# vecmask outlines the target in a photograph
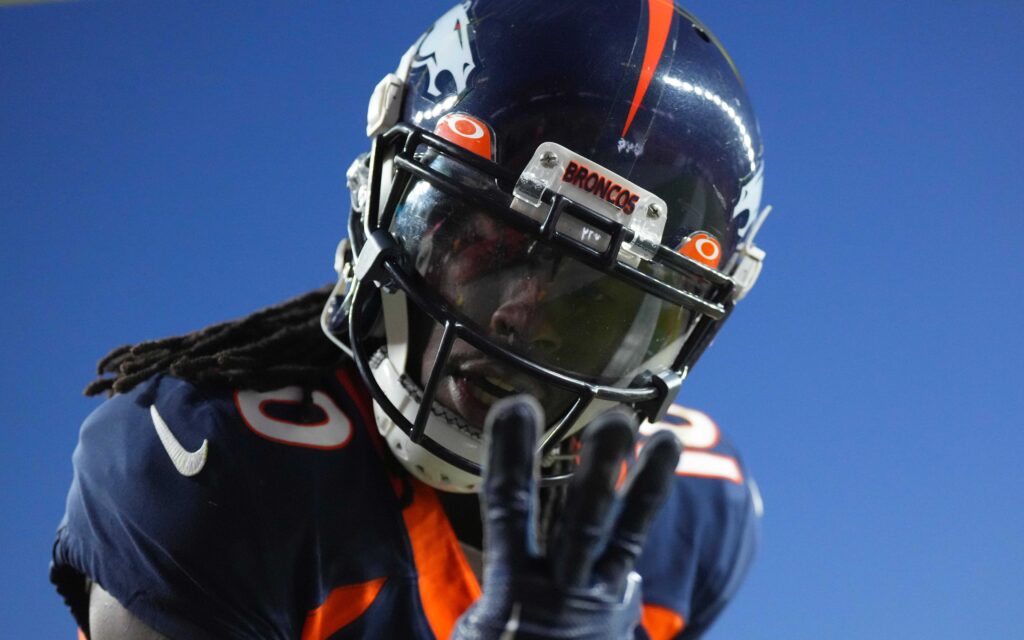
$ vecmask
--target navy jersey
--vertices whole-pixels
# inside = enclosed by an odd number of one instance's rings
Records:
[[[368,396],[348,370],[326,375],[317,389],[287,388],[275,391],[206,392],[171,376],[158,376],[106,401],[85,421],[74,457],[74,479],[55,545],[51,575],[84,629],[88,617],[83,577],[93,579],[143,622],[172,638],[257,638],[264,639],[447,638],[456,619],[481,593],[435,492],[397,469],[375,431]],[[644,579],[644,633],[656,638],[696,636],[729,599],[750,561],[758,530],[742,467],[710,421],[691,411],[676,407],[667,421],[644,429],[674,428],[688,446],[679,464],[674,492],[656,520],[638,568]]]
[[[664,429],[672,430],[684,445],[671,493],[652,525],[636,568],[643,578],[644,626],[651,638],[696,639],[707,629],[738,589],[753,559],[759,540],[762,503],[756,484],[744,468],[736,450],[706,413],[673,404],[661,423],[641,425],[642,436]]]

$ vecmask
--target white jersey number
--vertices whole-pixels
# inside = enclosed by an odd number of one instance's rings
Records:
[[[302,400],[302,390],[298,387],[288,387],[268,392],[240,391],[235,392],[235,403],[240,415],[247,426],[260,437],[284,444],[320,449],[338,449],[348,444],[352,434],[351,421],[330,397],[322,391],[312,391],[312,401],[324,414],[324,419],[319,422],[307,424],[291,422],[271,416],[266,410],[267,403],[296,404]]]
[[[711,452],[720,440],[720,430],[711,418],[702,412],[678,405],[671,405],[664,420],[654,423],[644,423],[640,430],[642,434],[649,436],[658,431],[671,430],[683,445],[684,449],[676,468],[676,475],[723,479],[742,484],[743,475],[737,460],[733,457]]]

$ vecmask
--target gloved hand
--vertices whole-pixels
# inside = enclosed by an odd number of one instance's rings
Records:
[[[482,597],[460,618],[452,635],[453,640],[633,638],[641,613],[639,577],[632,569],[652,519],[665,498],[681,450],[678,440],[669,432],[659,432],[649,439],[620,491],[615,491],[624,457],[633,450],[635,428],[632,418],[618,411],[605,414],[588,426],[583,437],[580,465],[570,484],[567,501],[545,552],[536,546],[537,479],[540,461],[534,450],[544,421],[541,407],[532,397],[520,396],[499,401],[488,414],[484,435],[486,454],[481,502],[485,529]]]

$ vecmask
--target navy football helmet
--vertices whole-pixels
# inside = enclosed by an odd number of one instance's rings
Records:
[[[396,456],[416,476],[440,489],[473,492],[479,481],[482,418],[497,398],[524,391],[538,398],[550,419],[542,439],[542,482],[559,482],[572,473],[572,435],[609,406],[626,405],[650,421],[661,418],[686,376],[737,303],[753,286],[765,255],[752,241],[767,211],[760,210],[763,170],[760,132],[740,76],[720,43],[695,17],[667,0],[617,0],[598,3],[573,3],[544,0],[470,0],[447,11],[405,54],[397,71],[383,78],[370,99],[367,130],[373,149],[356,160],[347,173],[352,196],[348,238],[340,244],[335,264],[340,280],[323,314],[324,331],[353,357],[372,394],[379,428]]]

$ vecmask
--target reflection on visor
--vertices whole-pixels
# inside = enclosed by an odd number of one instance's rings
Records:
[[[413,181],[400,201],[391,230],[410,257],[415,270],[428,286],[464,317],[500,345],[549,368],[602,385],[625,385],[646,369],[659,370],[669,367],[695,322],[691,312],[646,293],[624,281],[552,250],[543,242],[514,229],[492,215],[474,210],[423,181]],[[692,289],[679,273],[663,273],[657,264],[643,263],[641,269],[676,286]],[[501,385],[500,375],[490,381]]]

